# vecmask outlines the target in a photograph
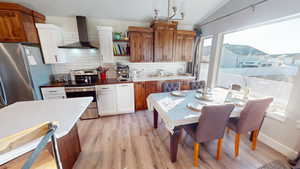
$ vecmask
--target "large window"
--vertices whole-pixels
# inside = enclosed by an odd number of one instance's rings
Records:
[[[300,35],[299,31],[300,27],[300,19],[290,20],[271,24],[232,33],[225,34],[224,39],[222,53],[220,61],[217,83],[218,86],[228,88],[232,84],[239,84],[250,89],[251,93],[250,95],[256,97],[262,97],[271,96],[275,99],[268,112],[272,112],[285,113],[295,78],[298,72],[298,68],[300,64]]]
[[[211,58],[212,39],[213,38],[204,38],[203,42],[202,51],[201,49],[200,65],[200,69],[199,80],[202,80],[207,81],[208,76],[209,66]]]

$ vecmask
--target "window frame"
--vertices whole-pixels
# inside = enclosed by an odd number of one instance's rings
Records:
[[[208,83],[210,74],[210,70],[212,59],[211,60],[212,56],[213,43],[214,37],[213,35],[210,35],[206,36],[200,37],[199,49],[198,53],[199,51],[199,56],[200,58],[199,63],[200,61],[199,70],[200,68],[199,73],[199,77],[201,73],[201,66],[202,62],[201,62],[203,58],[204,40],[205,41],[207,39],[212,39],[211,49],[210,54],[210,58],[208,64],[209,64],[207,78],[205,79],[206,83]]]
[[[212,37],[213,39],[212,51],[220,51],[212,54],[214,54],[213,59],[216,64],[209,65],[209,67],[212,67],[212,70],[209,70],[208,75],[209,76],[215,76],[215,78],[211,78],[210,82],[207,83],[211,83],[210,87],[216,87],[216,85],[219,73],[220,67],[220,60],[222,56],[222,50],[224,43],[224,35],[241,31],[266,25],[271,25],[269,24],[277,23],[294,19],[300,18],[298,14],[297,16],[282,18],[276,20],[268,21],[263,23],[257,24],[252,25],[223,32],[213,35],[203,36],[206,37]],[[289,108],[291,103],[291,98],[292,96],[289,97],[288,103],[284,112],[267,112],[266,116],[272,119],[276,120],[280,122],[285,122],[287,118],[289,112]],[[296,75],[297,78],[300,78],[300,69],[299,69]],[[293,93],[295,89],[294,85],[290,93]],[[201,50],[203,46],[203,44],[202,43]],[[209,61],[212,62],[212,60]]]

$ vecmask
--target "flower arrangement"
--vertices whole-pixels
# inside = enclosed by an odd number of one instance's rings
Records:
[[[100,79],[102,80],[106,80],[106,73],[109,69],[110,68],[106,68],[104,67],[100,66],[95,69],[98,71],[100,75]]]
[[[110,68],[106,68],[104,67],[100,66],[95,69],[100,73],[106,73],[109,69]]]

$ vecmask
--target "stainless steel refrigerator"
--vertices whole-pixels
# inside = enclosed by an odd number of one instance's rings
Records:
[[[44,64],[41,50],[38,46],[21,44],[22,43],[0,43],[0,108],[13,103],[20,101],[38,100],[42,98],[39,87],[40,85],[48,83],[50,80],[50,75],[52,74],[51,65]]]

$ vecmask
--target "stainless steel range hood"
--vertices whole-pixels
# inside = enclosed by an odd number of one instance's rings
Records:
[[[80,49],[96,49],[98,48],[92,45],[91,44],[88,39],[88,34],[87,30],[86,17],[84,16],[76,16],[77,25],[79,38],[79,42],[74,43],[66,45],[60,46],[58,47],[61,48],[66,48],[73,49],[71,48]]]

